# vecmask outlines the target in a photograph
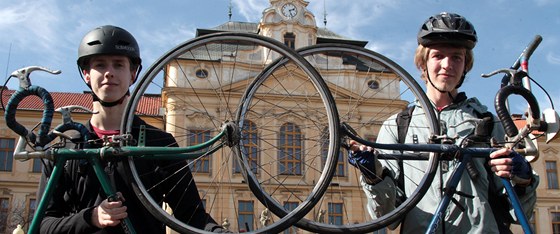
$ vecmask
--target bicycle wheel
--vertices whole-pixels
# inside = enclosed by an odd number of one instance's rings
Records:
[[[307,76],[297,69],[291,60],[284,58],[279,58],[264,69],[247,89],[242,99],[237,118],[241,132],[241,144],[234,148],[241,161],[242,170],[251,190],[263,205],[279,217],[283,217],[292,212],[302,209],[308,210],[320,200],[330,183],[337,164],[339,144],[338,130],[339,122],[334,100],[326,84],[320,76]],[[254,130],[259,126],[259,131]]]
[[[431,110],[431,105],[422,89],[408,73],[394,62],[379,54],[364,48],[340,44],[325,44],[302,48],[298,52],[312,64],[326,82],[335,99],[340,120],[354,129],[364,139],[374,141],[383,121],[396,124],[395,115],[414,102],[425,110]],[[357,233],[369,232],[385,227],[402,217],[419,202],[433,180],[438,164],[435,155],[430,155],[422,167],[410,167],[405,159],[404,170],[415,170],[422,178],[405,178],[406,183],[414,183],[418,186],[412,191],[407,191],[408,198],[392,212],[372,220],[365,208],[367,200],[359,182],[360,171],[347,164],[347,152],[342,149],[335,152],[339,154],[335,167],[336,172],[324,196],[320,198],[312,212],[295,225],[301,228],[315,233],[342,233],[346,232]],[[289,210],[276,202],[275,196],[281,197],[285,195],[282,189],[270,186],[273,175],[265,175],[248,173],[248,181],[256,195],[260,191],[264,192],[257,196],[263,204],[271,204],[269,209],[281,216]],[[271,102],[267,95],[263,95],[254,90],[254,95],[248,95],[241,110],[248,116],[255,115],[258,106],[249,103]],[[425,125],[432,133],[439,133],[437,122],[433,111],[428,111],[414,118],[424,118]],[[270,65],[264,76],[276,73],[275,69],[283,68],[285,61]],[[321,161],[322,153],[313,154],[305,153],[308,161]],[[385,165],[390,168],[398,168],[396,160],[387,160]],[[287,92],[283,86],[275,86],[277,92]],[[295,186],[308,183],[303,177],[301,182],[293,182]],[[258,164],[257,168],[267,167],[266,161]],[[321,165],[310,170],[321,171]],[[267,90],[273,88],[266,86],[259,89]],[[328,217],[327,221],[320,221],[321,217]],[[309,122],[315,118],[305,118]],[[261,93],[274,93],[269,90]],[[277,179],[272,182],[283,181],[282,179]],[[298,194],[290,194],[297,198]],[[314,98],[306,96],[309,100]]]
[[[301,78],[309,78],[316,81],[320,80],[319,75],[311,65],[294,51],[277,41],[259,35],[240,33],[219,33],[196,38],[186,42],[169,51],[147,70],[135,89],[127,106],[122,129],[127,133],[134,133],[140,127],[133,123],[136,115],[173,136],[179,146],[191,146],[206,142],[221,132],[225,122],[234,127],[233,133],[229,133],[219,142],[204,150],[195,152],[201,154],[194,158],[168,161],[164,165],[146,166],[145,157],[130,157],[126,165],[132,185],[145,207],[157,218],[173,229],[182,233],[203,233],[202,227],[193,225],[191,217],[183,217],[182,213],[187,205],[192,208],[201,207],[220,223],[227,218],[230,222],[229,230],[235,232],[258,232],[277,233],[288,228],[310,211],[317,200],[308,197],[292,211],[280,217],[270,214],[262,219],[265,225],[256,224],[260,214],[264,215],[268,205],[256,202],[243,176],[246,163],[237,156],[238,145],[252,144],[239,135],[238,128],[247,128],[247,120],[242,127],[237,121],[236,113],[243,94],[247,88],[259,75],[272,61],[282,58],[290,64],[283,69],[284,74],[296,74]],[[316,102],[323,105],[322,111],[331,114],[322,126],[334,133],[338,129],[336,113],[331,97],[325,94],[325,86],[318,86],[323,88],[323,99]],[[193,183],[197,186],[201,204],[193,204],[193,199],[186,201],[180,200],[189,193],[179,186]],[[266,120],[250,119],[255,123],[248,129],[268,134],[279,131],[265,124]],[[158,113],[148,113],[145,104],[162,106]],[[317,188],[313,194],[301,196],[320,197],[325,189]],[[150,129],[145,138],[159,136],[155,129]],[[338,148],[336,140],[329,144],[333,151]],[[324,170],[323,176],[327,182],[330,170]],[[150,139],[136,138],[137,142],[150,142]],[[316,138],[321,136],[311,132],[306,136]],[[161,101],[158,95],[149,95],[150,91],[161,93]],[[151,144],[164,141],[164,139],[152,139]],[[333,133],[331,139],[336,139]]]

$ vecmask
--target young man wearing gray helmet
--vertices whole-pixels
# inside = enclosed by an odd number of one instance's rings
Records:
[[[457,125],[469,119],[481,119],[482,115],[489,114],[486,107],[475,98],[467,98],[466,94],[458,90],[473,65],[474,59],[472,50],[477,43],[477,35],[473,25],[463,17],[457,14],[444,12],[430,17],[420,28],[417,39],[418,43],[414,61],[426,86],[426,94],[432,103],[440,122],[447,126],[445,134],[459,137],[456,141],[459,145],[475,126],[467,124]],[[501,149],[490,154],[490,159],[474,158],[471,165],[481,175],[476,179],[471,179],[468,173],[464,172],[456,190],[474,197],[454,196],[459,202],[450,204],[437,231],[441,233],[498,233],[509,232],[509,225],[511,221],[503,218],[508,214],[506,197],[495,195],[504,192],[499,177],[514,178],[515,187],[526,214],[531,216],[536,200],[535,191],[539,181],[538,177],[524,158],[508,149]],[[401,167],[393,160],[378,160],[378,156],[385,152],[351,142],[350,163],[360,169],[363,189],[368,198],[367,208],[373,219],[386,214],[395,208],[397,194],[402,192],[405,196],[415,190],[421,178],[425,162],[417,161],[407,161]],[[450,170],[443,165],[439,166],[436,176],[422,200],[401,221],[401,233],[409,233],[426,230],[442,197],[446,182],[450,177],[456,161],[442,161]],[[410,115],[411,119],[405,137],[399,141],[399,128],[395,122],[400,115],[394,115],[383,123],[377,138],[377,143],[411,143],[420,144],[429,142],[430,133],[428,129],[414,126],[422,126],[422,119],[414,116],[422,116],[424,112],[420,106],[415,106]],[[503,139],[505,130],[494,115],[494,123],[491,128],[491,136],[499,140]],[[491,205],[505,201],[506,213],[501,213]]]
[[[47,208],[46,215],[41,224],[41,233],[125,233],[121,223],[123,218],[128,217],[138,233],[166,233],[165,225],[154,218],[144,207],[135,195],[125,174],[124,165],[116,161],[104,160],[105,170],[119,195],[118,199],[108,199],[101,188],[93,170],[88,164],[88,160],[72,160],[65,165],[64,173]],[[129,96],[129,88],[136,80],[141,68],[141,61],[139,47],[135,38],[127,31],[118,27],[107,25],[93,29],[85,35],[79,46],[77,63],[84,81],[92,91],[94,113],[86,126],[90,129],[90,138],[94,140],[78,144],[80,148],[100,148],[103,143],[102,139],[106,136],[119,135],[121,121]],[[152,195],[157,201],[164,201],[172,207],[181,207],[174,211],[174,216],[197,228],[209,231],[221,232],[222,230],[205,211],[190,171],[184,162],[149,160],[139,160],[136,166],[138,170],[156,171],[160,174],[153,174],[146,180],[162,181],[164,188],[174,188],[182,194],[176,195],[153,190]],[[133,126],[146,126],[146,146],[178,146],[172,135],[151,126],[136,116],[133,121]],[[182,168],[186,168],[181,175],[162,180],[167,169]],[[43,183],[51,174],[47,166],[43,174]],[[135,127],[131,133],[136,140],[139,130]]]

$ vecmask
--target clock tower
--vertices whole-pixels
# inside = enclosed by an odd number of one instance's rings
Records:
[[[290,47],[294,49],[314,44],[316,42],[317,30],[315,17],[306,7],[308,6],[309,2],[302,0],[270,0],[271,5],[263,11],[261,20],[258,26],[259,30],[259,34],[276,39],[283,42]]]

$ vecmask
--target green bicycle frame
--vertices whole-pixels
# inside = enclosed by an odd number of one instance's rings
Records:
[[[72,160],[87,159],[91,164],[104,192],[109,198],[113,198],[117,197],[116,192],[102,166],[101,159],[119,157],[125,159],[130,157],[150,159],[172,160],[183,159],[181,160],[193,159],[210,154],[221,148],[223,144],[213,148],[209,148],[224,136],[226,131],[222,131],[209,141],[200,144],[186,147],[145,147],[143,141],[139,142],[139,146],[106,146],[101,148],[91,149],[76,149],[54,148],[46,151],[34,152],[29,152],[25,151],[25,139],[20,137],[17,148],[19,150],[14,153],[14,158],[22,161],[34,158],[45,158],[54,161],[54,166],[50,177],[47,183],[42,197],[39,203],[32,221],[29,228],[28,233],[39,233],[40,224],[45,215],[45,211],[48,203],[52,198],[54,189],[64,171],[64,166],[67,160]],[[123,228],[128,233],[136,233],[129,219],[127,218],[123,220]],[[210,150],[203,152],[196,152],[205,149]]]

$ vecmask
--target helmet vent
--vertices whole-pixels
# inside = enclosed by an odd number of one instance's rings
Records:
[[[96,40],[86,43],[91,46],[96,45],[101,45],[102,43],[102,42],[98,40]]]

